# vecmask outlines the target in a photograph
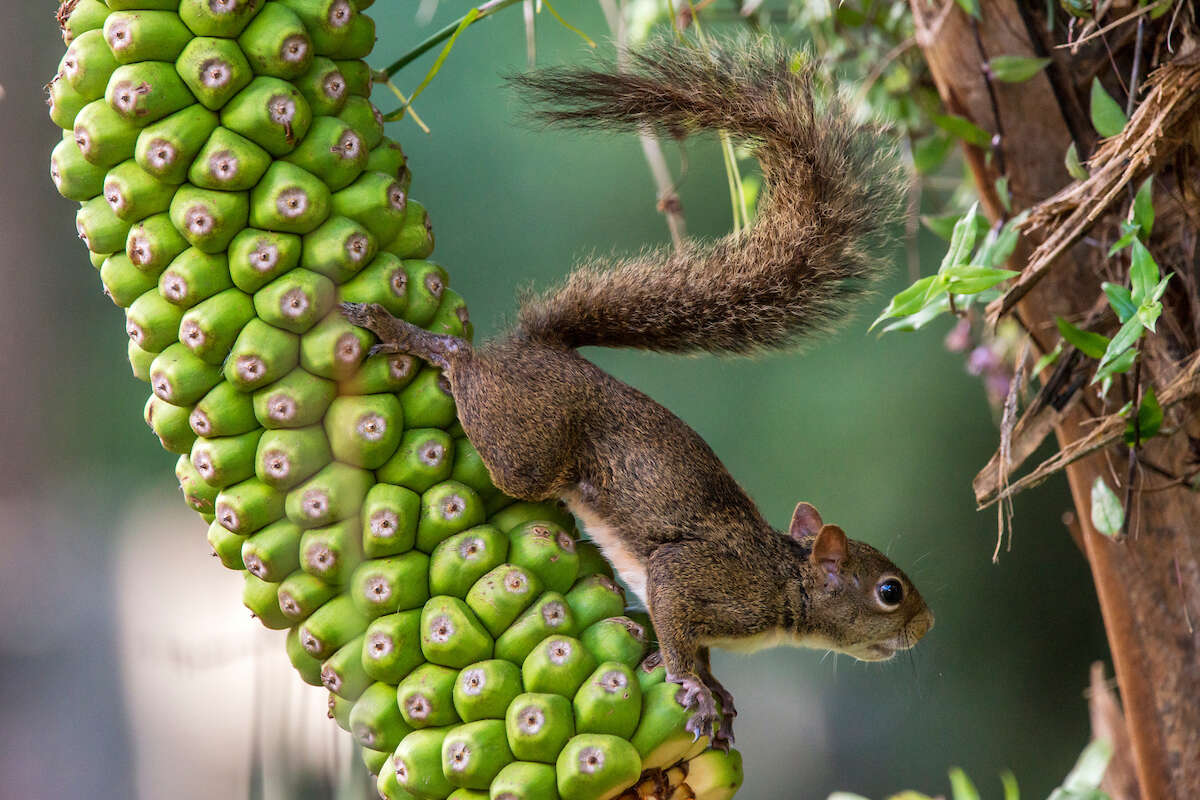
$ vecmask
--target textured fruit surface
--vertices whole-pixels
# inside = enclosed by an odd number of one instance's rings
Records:
[[[338,302],[377,302],[411,322],[470,339],[472,326],[444,268],[429,259],[434,244],[425,207],[407,198],[411,176],[401,146],[384,135],[382,117],[369,100],[374,26],[359,0],[69,0],[59,10],[68,49],[50,86],[51,119],[65,131],[51,155],[51,176],[62,195],[81,205],[75,221],[110,300],[125,310],[130,369],[148,385],[145,421],[172,454],[185,500],[207,522],[207,540],[223,565],[244,574],[243,600],[264,626],[278,631],[301,680],[330,691],[330,716],[356,739],[384,797],[612,798],[631,788],[645,766],[668,767],[689,756],[713,797],[728,797],[740,783],[740,763],[692,744],[671,684],[658,689],[638,668],[653,636],[628,618],[623,591],[593,544],[578,541],[572,518],[556,505],[517,502],[500,494],[455,418],[454,403],[438,371],[406,355],[370,355],[374,336],[341,318]]]

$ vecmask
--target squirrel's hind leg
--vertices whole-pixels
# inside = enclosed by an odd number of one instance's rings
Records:
[[[714,746],[727,750],[734,740],[732,729],[732,720],[737,716],[737,712],[733,696],[721,683],[711,671],[709,647],[701,647],[698,652],[698,673],[701,679],[712,692],[720,703],[721,711],[721,720],[714,739]]]
[[[379,304],[341,303],[341,312],[346,319],[354,324],[372,331],[381,340],[371,348],[371,354],[382,353],[410,353],[435,366],[445,370],[450,368],[452,359],[458,355],[467,355],[472,351],[468,341],[450,335],[433,333],[394,316]]]

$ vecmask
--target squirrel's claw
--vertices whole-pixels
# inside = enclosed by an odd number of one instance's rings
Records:
[[[716,702],[710,689],[695,675],[673,676],[668,674],[667,681],[680,684],[680,689],[676,695],[676,701],[686,709],[696,709],[685,725],[685,729],[693,734],[693,741],[697,741],[703,736],[712,736],[715,742],[720,735],[718,724],[723,717],[718,712]]]

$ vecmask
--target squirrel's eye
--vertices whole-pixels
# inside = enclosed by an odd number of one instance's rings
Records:
[[[878,585],[876,590],[881,605],[890,610],[898,606],[901,602],[903,598],[903,587],[900,581],[894,578],[889,578]]]

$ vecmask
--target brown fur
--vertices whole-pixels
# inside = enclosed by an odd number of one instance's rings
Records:
[[[565,499],[621,567],[626,581],[644,571],[645,596],[670,680],[681,683],[681,700],[698,708],[689,729],[701,735],[719,720],[713,743],[728,746],[733,701],[707,669],[707,645],[751,642],[807,644],[874,661],[913,644],[932,626],[932,616],[904,574],[873,547],[846,539],[836,526],[823,526],[816,510],[802,503],[788,535],[772,529],[706,443],[673,413],[578,355],[574,346],[596,344],[676,351],[699,349],[742,352],[786,344],[803,331],[828,324],[850,290],[843,281],[870,278],[862,239],[876,231],[877,187],[854,171],[871,166],[854,153],[858,129],[843,116],[818,115],[810,96],[808,73],[792,74],[778,54],[721,52],[711,63],[700,54],[659,48],[636,59],[655,78],[555,71],[522,79],[525,85],[576,104],[556,115],[569,120],[719,126],[756,138],[768,179],[775,181],[754,230],[746,237],[690,247],[658,264],[647,258],[628,261],[607,273],[589,267],[573,275],[562,290],[526,303],[513,333],[477,349],[455,337],[436,335],[391,317],[380,306],[345,305],[347,318],[376,332],[385,351],[412,353],[446,370],[463,427],[500,490],[525,500]],[[888,576],[901,582],[905,600],[890,611],[877,603],[877,585]],[[725,714],[717,715],[712,693],[721,699]]]

